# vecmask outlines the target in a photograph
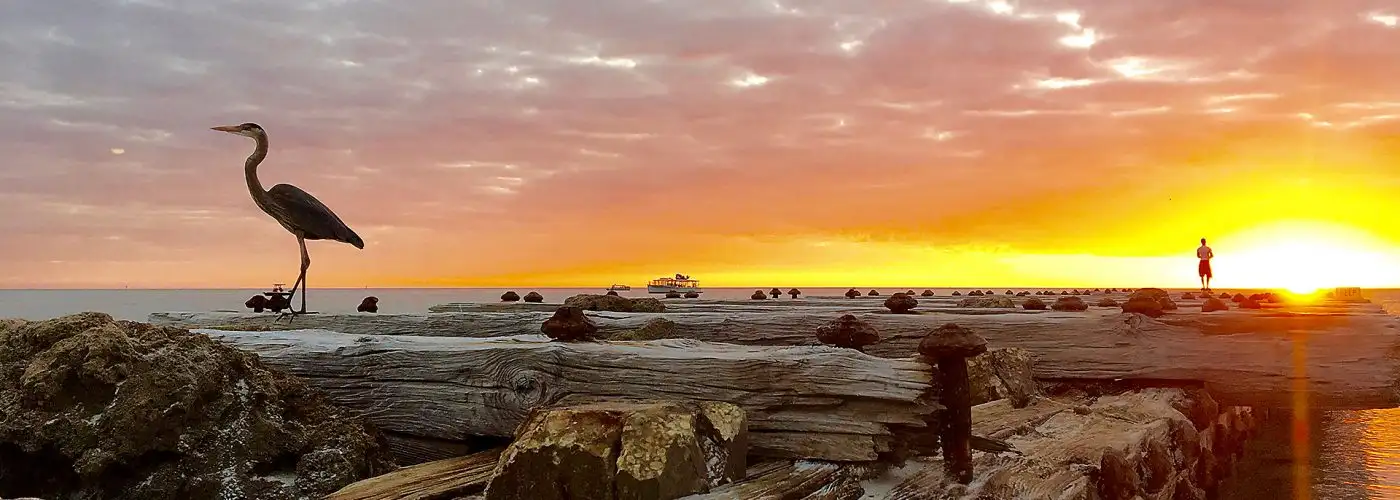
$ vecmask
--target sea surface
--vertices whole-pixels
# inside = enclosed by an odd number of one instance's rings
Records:
[[[1400,499],[1400,409],[1318,413],[1310,416],[1310,438],[1307,447],[1309,492],[1294,491],[1292,485],[1295,471],[1288,415],[1271,418],[1258,437],[1250,442],[1247,454],[1221,492],[1221,499],[1257,499],[1280,500],[1307,498],[1322,500]],[[144,321],[149,313],[160,311],[184,311],[245,310],[242,302],[264,290],[242,289],[152,290],[125,289],[121,290],[0,290],[0,318],[44,319],[84,311],[102,311],[120,319]],[[488,288],[440,289],[364,288],[356,289],[314,289],[308,295],[309,310],[324,312],[352,312],[365,296],[379,297],[380,313],[426,312],[430,306],[452,302],[495,302],[508,289]],[[516,288],[520,296],[532,290],[543,294],[547,302],[560,302],[566,297],[581,293],[603,293],[601,288]],[[1400,290],[1366,290],[1365,295],[1392,314],[1400,313]],[[706,299],[747,299],[754,288],[705,288]],[[841,296],[848,288],[803,288],[806,296]],[[927,287],[878,288],[886,294],[911,288],[920,291]],[[644,288],[620,293],[625,296],[648,296]],[[940,295],[970,288],[932,288]],[[1006,287],[983,288],[1001,292]]]

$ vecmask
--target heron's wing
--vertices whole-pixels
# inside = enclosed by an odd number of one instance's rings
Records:
[[[310,194],[301,189],[289,184],[279,184],[272,187],[268,192],[282,216],[283,221],[303,233],[306,239],[319,239],[341,241],[362,249],[364,245],[363,240],[351,229],[329,208]]]

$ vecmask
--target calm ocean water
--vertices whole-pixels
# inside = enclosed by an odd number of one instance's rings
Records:
[[[1311,416],[1311,498],[1323,500],[1400,499],[1400,409],[1348,412],[1331,412]],[[226,290],[0,290],[0,317],[42,319],[84,311],[103,311],[121,319],[144,321],[149,313],[157,311],[243,310],[242,302],[263,290],[230,289]],[[1282,500],[1299,497],[1291,490],[1292,470],[1287,417],[1274,419],[1250,445],[1250,451],[1222,492],[1221,498]],[[352,312],[365,296],[378,296],[381,313],[426,312],[430,306],[450,302],[497,301],[505,289],[364,289],[316,289],[309,292],[309,309],[324,312]],[[538,291],[554,304],[577,293],[602,293],[599,288],[518,288],[516,292]],[[1400,313],[1400,290],[1372,290],[1365,293],[1372,301],[1383,305],[1390,314]],[[754,288],[706,288],[706,299],[746,299]],[[802,290],[809,296],[840,296],[847,288],[814,288]],[[644,290],[621,293],[626,296],[647,296]],[[951,288],[934,288],[941,296],[952,292]],[[886,294],[912,287],[879,289]]]

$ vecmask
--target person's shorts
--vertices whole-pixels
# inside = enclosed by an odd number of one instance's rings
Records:
[[[1206,277],[1213,277],[1210,262],[1209,260],[1199,260],[1198,271],[1199,276]]]

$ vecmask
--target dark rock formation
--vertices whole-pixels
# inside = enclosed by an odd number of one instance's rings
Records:
[[[1187,292],[1182,294],[1181,299],[1184,300],[1192,300],[1196,299],[1196,295],[1190,292]]]
[[[911,294],[897,293],[892,295],[884,301],[884,306],[894,313],[909,313],[917,306],[918,302]]]
[[[267,298],[265,307],[272,312],[277,313],[285,309],[290,309],[290,300],[285,296],[278,295]]]
[[[950,295],[955,296],[960,296],[963,294],[959,291],[955,291]]]
[[[765,300],[769,297],[761,290],[756,290],[751,296],[751,300]]]
[[[851,314],[846,314],[830,322],[817,328],[816,335],[818,340],[824,344],[860,350],[865,346],[879,342],[879,335],[875,328]]]
[[[1168,311],[1177,310],[1178,308],[1177,304],[1169,298],[1162,298],[1157,301],[1163,311]]]
[[[668,291],[664,296],[669,299],[673,299],[682,298],[682,294],[678,292],[673,290],[674,291]]]
[[[1140,478],[1137,468],[1129,463],[1123,452],[1115,447],[1104,447],[1099,467],[1097,488],[1098,498],[1106,500],[1129,500],[1135,498],[1141,498]]]
[[[1220,299],[1212,297],[1203,302],[1201,308],[1202,312],[1212,312],[1229,310],[1229,307],[1227,303]]]
[[[967,295],[971,296],[975,296],[980,297],[985,295],[982,291],[978,290],[974,290]]]
[[[1145,297],[1155,301],[1159,301],[1162,299],[1170,299],[1169,293],[1164,290],[1157,288],[1143,288],[1132,293],[1129,298]]]
[[[1051,309],[1058,311],[1084,311],[1088,309],[1088,306],[1083,299],[1077,296],[1059,297],[1051,306]]]
[[[924,297],[930,297],[935,296],[935,292],[934,292],[930,289],[925,289],[920,295]]]
[[[852,288],[847,291],[844,295],[849,299],[859,298],[861,295],[859,292]]]
[[[1100,307],[1118,307],[1119,305],[1117,301],[1111,298],[1105,297],[1097,301],[1096,305]]]
[[[768,295],[774,299],[779,298],[782,293],[782,291],[777,288],[774,288],[769,291]]]
[[[691,291],[685,293],[683,297],[689,299],[699,298],[700,296],[701,295],[697,292]]]
[[[1262,307],[1260,303],[1255,300],[1249,298],[1245,298],[1237,303],[1240,309],[1261,309]]]
[[[541,303],[544,301],[544,297],[536,291],[532,291],[523,296],[523,301],[529,303]]]
[[[618,291],[608,290],[605,295],[610,296],[619,296]]]
[[[378,313],[378,306],[377,306],[379,299],[373,296],[368,296],[363,299],[361,303],[357,307],[357,312]]]
[[[1121,305],[1123,313],[1136,313],[1155,318],[1164,315],[1161,304],[1162,303],[1148,295],[1134,295]]]
[[[159,500],[233,498],[284,500],[319,498],[357,480],[391,470],[383,437],[373,428],[326,403],[322,396],[295,378],[265,367],[256,356],[181,329],[119,320],[102,313],[83,313],[40,322],[0,321],[0,497],[144,499]]]
[[[867,296],[878,296],[882,295],[876,290],[873,289],[868,292],[867,291]]]
[[[1236,293],[1235,295],[1231,297],[1231,301],[1238,303],[1249,298],[1240,293]]]
[[[793,299],[797,299],[801,295],[801,291],[795,288],[792,288],[787,292],[790,296]]]
[[[584,315],[583,310],[578,307],[566,305],[557,309],[553,316],[545,321],[541,327],[541,331],[551,339],[562,341],[575,341],[592,340],[597,332],[597,326],[591,319]]]
[[[258,313],[264,312],[267,306],[268,301],[267,297],[259,294],[251,297],[245,302],[245,307],[249,308]]]
[[[506,302],[515,302],[521,300],[521,297],[514,291],[506,291],[501,297],[501,301]]]
[[[1032,297],[1027,299],[1022,303],[1022,307],[1026,310],[1044,310],[1048,307],[1043,301],[1037,298]]]

